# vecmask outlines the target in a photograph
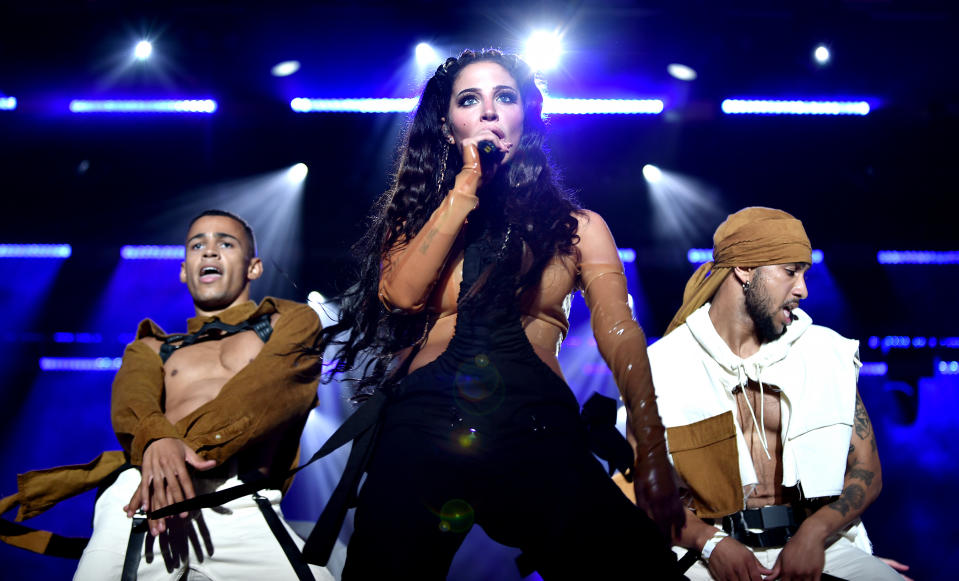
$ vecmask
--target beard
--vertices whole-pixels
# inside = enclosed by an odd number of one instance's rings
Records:
[[[774,319],[779,309],[772,309],[771,300],[765,288],[763,277],[756,275],[753,280],[753,285],[745,294],[745,306],[748,313],[753,322],[760,340],[764,343],[774,341],[786,333],[787,328],[784,324],[780,327]]]

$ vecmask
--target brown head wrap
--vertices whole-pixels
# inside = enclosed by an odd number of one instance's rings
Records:
[[[687,282],[684,293],[683,304],[667,328],[666,334],[684,323],[687,317],[711,299],[716,291],[734,267],[750,267],[801,262],[811,263],[811,246],[801,222],[784,211],[762,207],[748,207],[728,216],[714,233],[713,261],[702,264]]]

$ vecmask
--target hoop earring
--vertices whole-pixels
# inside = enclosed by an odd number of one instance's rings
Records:
[[[445,179],[445,175],[449,153],[449,143],[444,140],[443,145],[439,175],[437,182],[437,192],[442,194],[442,189]]]

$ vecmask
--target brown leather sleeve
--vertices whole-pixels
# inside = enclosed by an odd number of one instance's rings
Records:
[[[464,150],[464,167],[457,176],[454,186],[425,224],[411,240],[400,243],[384,256],[379,287],[379,298],[387,309],[410,313],[419,312],[424,308],[435,284],[442,271],[457,237],[469,214],[479,203],[476,193],[481,174],[476,146]]]
[[[112,425],[120,444],[129,455],[131,464],[141,465],[143,452],[147,445],[157,439],[169,437],[178,438],[183,436],[163,415],[163,397],[164,381],[163,364],[158,354],[142,340],[137,340],[126,347],[121,365],[112,384],[111,405]]]

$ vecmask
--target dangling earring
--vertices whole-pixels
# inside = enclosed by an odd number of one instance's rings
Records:
[[[742,284],[743,292],[746,293],[750,290],[750,281],[747,280]]]
[[[445,178],[445,174],[449,152],[449,143],[444,140],[441,156],[441,160],[439,172],[439,176],[437,182],[437,191],[442,194],[442,189]]]

